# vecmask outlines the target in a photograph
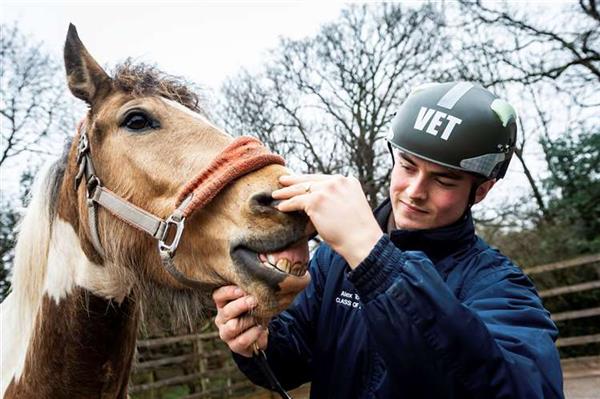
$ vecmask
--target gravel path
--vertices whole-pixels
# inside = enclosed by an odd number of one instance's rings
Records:
[[[562,361],[563,374],[564,378],[564,390],[566,399],[600,399],[600,356],[592,356],[576,359],[566,359]]]

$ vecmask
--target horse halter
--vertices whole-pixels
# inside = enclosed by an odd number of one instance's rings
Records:
[[[185,219],[194,211],[205,206],[224,188],[237,178],[268,165],[275,164],[285,165],[284,159],[280,156],[269,152],[258,139],[246,136],[238,137],[210,162],[196,177],[186,184],[178,196],[176,209],[165,220],[134,205],[103,186],[95,171],[91,157],[89,140],[83,120],[78,126],[79,139],[76,162],[79,167],[74,186],[75,192],[85,177],[86,184],[88,219],[92,243],[96,251],[104,258],[105,253],[100,241],[97,226],[97,205],[102,206],[115,216],[136,228],[148,234],[158,241],[158,249],[163,267],[178,283],[197,289],[213,289],[218,286],[188,278],[175,267],[173,260],[185,226]],[[266,353],[254,346],[254,356],[260,368],[274,389],[283,399],[291,399],[279,382],[267,362]],[[169,232],[174,229],[173,237],[169,242]]]
[[[87,197],[88,220],[92,243],[96,251],[104,258],[105,252],[100,242],[97,224],[97,206],[100,205],[112,214],[132,226],[148,234],[158,241],[158,249],[162,264],[166,271],[180,283],[198,289],[212,289],[217,286],[188,278],[174,266],[173,260],[185,226],[185,219],[194,211],[205,206],[224,188],[237,178],[268,165],[275,164],[286,165],[281,156],[269,152],[258,139],[246,136],[238,137],[211,161],[196,177],[186,184],[178,196],[176,209],[165,219],[158,217],[120,197],[102,185],[100,178],[96,174],[92,160],[88,135],[83,121],[78,125],[79,139],[76,161],[79,169],[75,179],[75,191],[85,178]]]

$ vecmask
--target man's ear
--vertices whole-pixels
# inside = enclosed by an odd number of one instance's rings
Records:
[[[483,200],[487,195],[488,193],[498,180],[494,179],[490,179],[492,180],[487,180],[482,183],[477,187],[475,195],[474,204],[476,204]]]
[[[88,52],[79,38],[75,26],[70,23],[64,49],[64,59],[69,89],[77,97],[83,100],[92,106],[99,100],[110,92],[112,88],[112,80]]]

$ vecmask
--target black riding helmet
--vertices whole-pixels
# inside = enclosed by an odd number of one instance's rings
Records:
[[[511,105],[477,84],[466,82],[451,82],[426,84],[418,87],[411,92],[393,119],[390,135],[388,141],[390,148],[394,147],[400,150],[440,165],[474,174],[486,180],[504,177],[514,150],[516,141],[516,112]]]

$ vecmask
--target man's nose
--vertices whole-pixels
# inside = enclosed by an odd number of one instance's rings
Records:
[[[412,200],[416,201],[421,200],[421,201],[427,199],[427,191],[426,182],[424,178],[420,176],[414,176],[410,181],[408,186],[406,190],[408,197]]]

